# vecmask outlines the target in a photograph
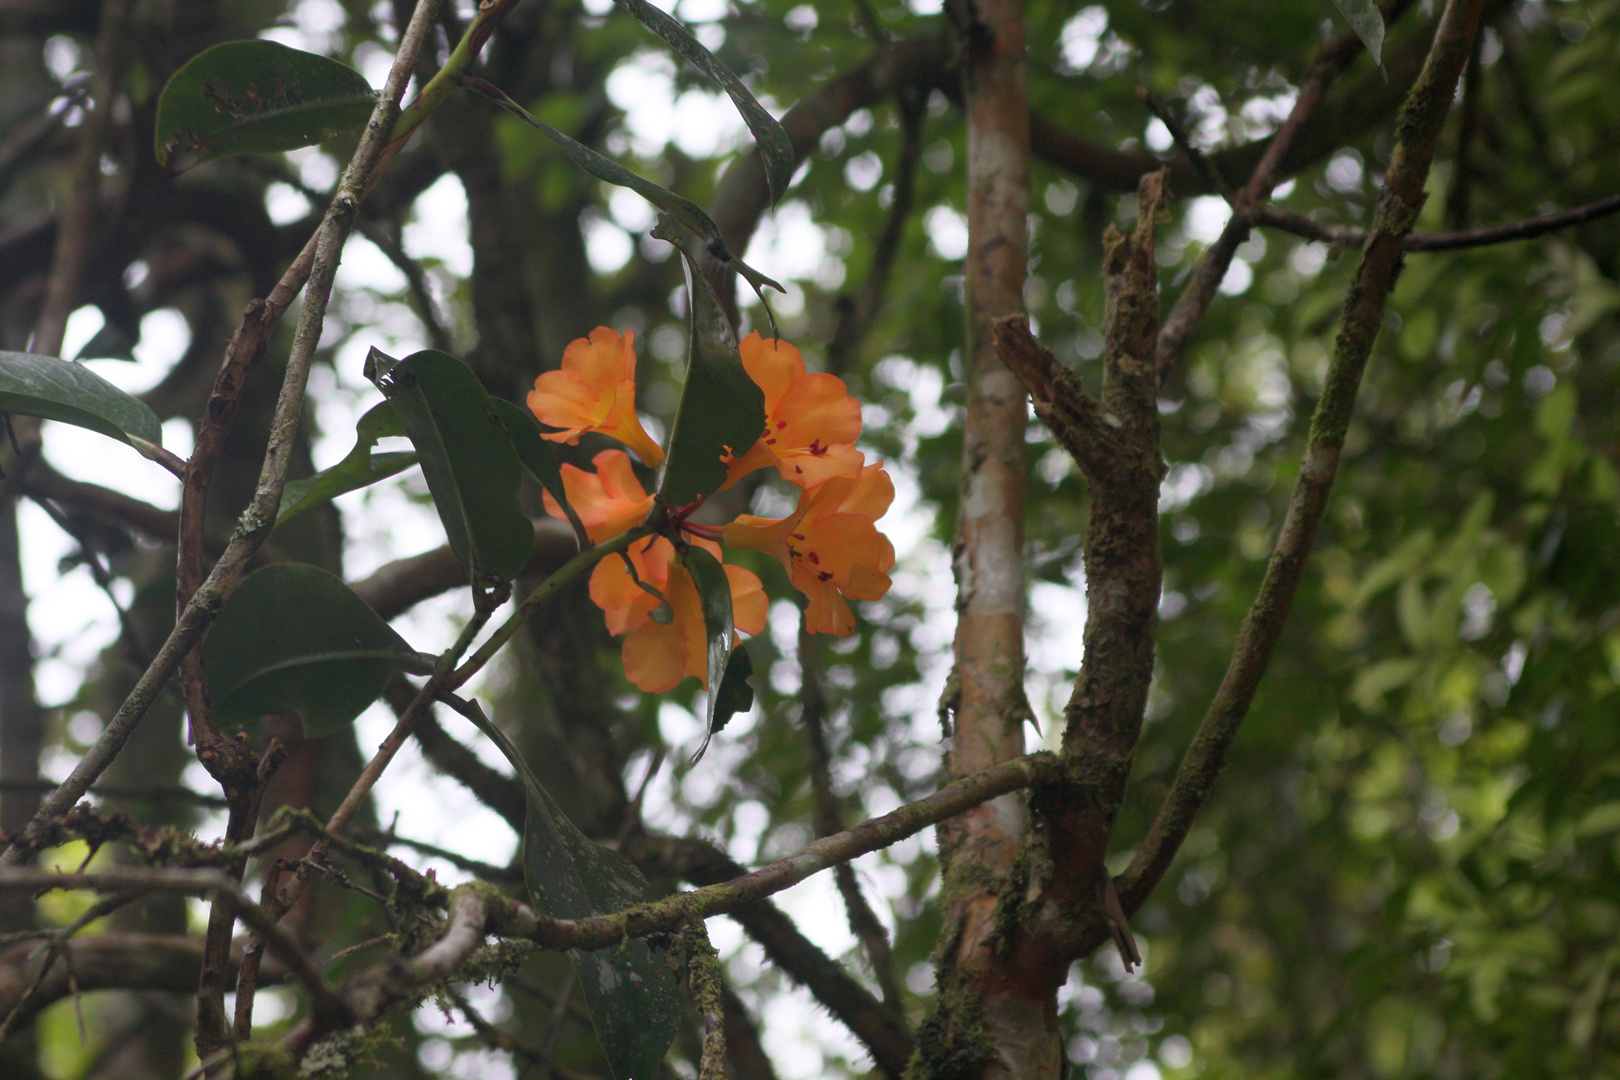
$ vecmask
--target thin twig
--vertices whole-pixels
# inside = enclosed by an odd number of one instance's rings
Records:
[[[825,733],[826,705],[820,682],[818,655],[819,637],[804,629],[802,612],[797,653],[801,670],[800,713],[806,748],[806,760],[815,806],[815,826],[818,837],[834,835],[843,830],[842,817],[832,785],[829,753]],[[903,1001],[894,969],[887,931],[862,892],[852,864],[845,862],[834,867],[835,884],[844,903],[850,928],[861,942],[887,1006],[898,1012]]]
[[[270,430],[264,461],[251,502],[241,516],[233,537],[205,581],[193,591],[162,648],[98,739],[59,788],[45,799],[24,833],[0,857],[0,866],[18,866],[33,850],[33,838],[42,822],[65,811],[78,800],[118,753],[157,696],[224,605],[226,597],[273,527],[291,456],[290,452],[302,415],[308,373],[320,336],[344,241],[351,230],[362,192],[379,161],[429,20],[413,18],[412,29],[402,36],[399,56],[317,237],[308,285]],[[438,0],[419,0],[418,13],[431,12]]]
[[[222,899],[234,905],[239,918],[265,937],[267,944],[310,995],[314,1011],[331,1022],[342,1023],[351,1013],[289,936],[278,928],[267,912],[248,897],[237,883],[213,871],[131,868],[68,874],[41,869],[12,867],[0,871],[0,891],[32,893],[65,889],[87,889],[117,893],[172,894]]]
[[[1042,753],[1016,758],[960,778],[928,796],[831,837],[820,839],[794,853],[737,879],[633,907],[615,914],[569,920],[528,913],[520,916],[521,921],[534,920],[520,932],[548,948],[593,950],[616,944],[625,938],[672,930],[690,921],[728,912],[786,889],[829,867],[888,846],[1001,795],[1056,780],[1062,771],[1053,755]]]
[[[1145,105],[1165,126],[1173,140],[1208,186],[1222,196],[1230,205],[1236,203],[1238,195],[1215,166],[1193,142],[1189,133],[1169,106],[1146,88],[1139,86],[1137,90],[1138,95]]]
[[[95,231],[100,199],[101,159],[125,58],[129,55],[124,38],[130,0],[103,0],[100,12],[100,27],[96,48],[96,67],[90,85],[90,107],[80,127],[78,149],[71,171],[71,189],[59,221],[55,251],[34,339],[32,351],[55,357],[60,353],[67,320],[76,304]]]
[[[1535,238],[1620,212],[1620,195],[1614,195],[1580,207],[1549,213],[1507,224],[1445,233],[1414,233],[1404,237],[1403,246],[1405,251],[1430,251],[1462,249]],[[1367,230],[1354,227],[1329,225],[1267,203],[1258,209],[1257,222],[1304,238],[1348,248],[1360,247],[1367,241]]]
[[[688,971],[688,985],[703,1024],[703,1038],[699,1065],[698,1080],[725,1080],[726,1045],[723,994],[723,982],[718,955],[709,939],[705,925],[700,921],[695,921],[682,930],[680,939],[687,953]]]
[[[1206,250],[1182,294],[1160,326],[1155,357],[1161,383],[1189,343],[1227,272],[1239,246],[1247,239],[1253,226],[1256,210],[1270,195],[1275,173],[1323,99],[1329,86],[1364,49],[1358,35],[1348,30],[1322,48],[1303,82],[1288,117],[1274,135],[1233,205],[1233,212],[1217,240]],[[1383,14],[1387,24],[1392,24],[1411,4],[1412,0],[1387,0]]]
[[[1322,393],[1314,415],[1298,481],[1257,596],[1244,621],[1226,675],[1192,741],[1150,831],[1118,884],[1124,910],[1133,911],[1160,881],[1212,787],[1273,654],[1298,586],[1331,490],[1365,366],[1382,323],[1386,302],[1401,264],[1405,239],[1418,215],[1435,147],[1476,32],[1482,0],[1450,0],[1442,15],[1426,63],[1402,110],[1399,137],[1357,276],[1351,288]]]

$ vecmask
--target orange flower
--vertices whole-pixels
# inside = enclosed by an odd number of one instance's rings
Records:
[[[795,513],[778,521],[743,514],[724,530],[724,542],[732,547],[762,551],[778,558],[789,571],[793,583],[809,600],[805,624],[810,632],[847,636],[854,632],[854,616],[845,598],[875,600],[882,597],[892,585],[887,575],[896,562],[893,546],[874,524],[887,511],[895,495],[892,481],[879,463],[865,466],[856,477],[834,477],[815,489],[803,491]]]
[[[653,496],[647,494],[634,472],[630,457],[622,451],[610,449],[599,452],[593,459],[597,471],[593,474],[569,464],[561,464],[560,471],[568,501],[580,518],[591,541],[599,543],[615,538],[645,520],[653,505]],[[561,507],[549,492],[543,492],[545,510],[554,517],[565,518]]]
[[[853,445],[861,430],[861,409],[840,378],[826,373],[807,374],[800,350],[778,339],[767,341],[755,330],[740,342],[740,355],[747,373],[765,393],[766,424],[761,437],[742,457],[728,459],[728,475],[722,490],[749,472],[774,464],[783,478],[803,488],[812,488],[836,476],[857,476],[864,457]]]
[[[542,434],[548,440],[576,445],[581,434],[587,431],[601,432],[627,445],[650,467],[661,464],[665,453],[645,432],[635,410],[635,371],[634,332],[627,330],[623,336],[608,327],[598,327],[587,338],[576,339],[566,348],[560,370],[542,373],[527,398],[528,406],[541,423],[564,430]]]
[[[610,632],[628,635],[621,650],[627,677],[643,691],[656,693],[674,689],[688,675],[696,676],[707,690],[707,636],[699,598],[689,573],[677,562],[673,545],[664,537],[654,537],[650,541],[633,544],[628,554],[639,580],[661,591],[674,618],[664,625],[651,618],[659,601],[635,583],[621,557],[613,556],[598,563],[590,580],[590,596],[604,611]],[[764,630],[768,602],[758,577],[744,568],[728,565],[724,567],[732,593],[734,625],[738,631],[754,635]],[[699,539],[693,541],[718,558],[722,557],[717,544]]]

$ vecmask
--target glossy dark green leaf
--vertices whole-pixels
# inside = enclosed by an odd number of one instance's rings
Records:
[[[34,416],[82,427],[125,442],[150,457],[154,448],[161,446],[161,423],[148,406],[83,366],[53,357],[27,353],[0,352],[0,412]]]
[[[661,37],[682,56],[697,67],[728,94],[754,136],[764,167],[772,204],[780,200],[787,188],[796,166],[796,157],[790,138],[782,127],[756,99],[738,77],[726,67],[675,18],[644,0],[615,0],[616,3]]]
[[[339,463],[313,476],[287,483],[284,490],[276,523],[278,527],[295,515],[345,493],[364,487],[401,472],[417,462],[418,454],[413,451],[372,453],[376,443],[383,437],[402,437],[407,434],[391,403],[385,401],[372,408],[356,423],[356,444]]]
[[[683,243],[690,308],[689,358],[685,383],[674,420],[659,492],[660,501],[671,507],[682,507],[718,491],[728,471],[721,458],[727,453],[742,454],[758,439],[765,421],[763,392],[743,368],[732,326],[706,278],[697,271]]]
[[[752,691],[743,681],[751,671],[751,663],[745,660],[746,672],[732,666],[733,646],[736,639],[733,617],[733,600],[729,580],[720,561],[703,548],[694,545],[687,548],[681,558],[697,590],[704,618],[709,684],[705,738],[691,760],[697,761],[706,750],[710,738],[721,729],[735,712],[752,705]],[[740,675],[739,684],[728,689],[727,682],[735,674]],[[744,690],[748,699],[743,702]]]
[[[465,76],[464,84],[489,98],[551,139],[577,165],[600,180],[633,190],[676,219],[685,230],[698,238],[710,256],[730,267],[746,280],[764,303],[763,288],[767,286],[783,292],[781,285],[748,265],[728,250],[714,221],[696,204],[628,170],[535,117],[494,85],[475,77]]]
[[[376,96],[363,74],[335,60],[264,40],[226,42],[197,54],[171,77],[160,96],[155,126],[155,152],[159,164],[168,165],[178,154],[185,158],[181,168],[230,154],[278,152],[316,144],[365,124],[376,105]]]
[[[253,573],[241,581],[203,641],[202,652],[210,693],[222,721],[248,722],[266,714],[300,714],[308,737],[322,737],[344,727],[379,697],[388,678],[399,669],[427,675],[433,662],[417,652],[338,577],[314,565],[277,562]]]
[[[1333,0],[1364,44],[1376,64],[1382,66],[1381,50],[1385,34],[1384,19],[1376,0]]]
[[[464,714],[498,746],[523,782],[528,800],[523,856],[526,883],[532,904],[547,914],[567,918],[610,914],[654,898],[641,872],[624,855],[588,840],[569,820],[541,784],[509,738],[476,708]],[[639,939],[600,950],[571,952],[585,990],[593,1021],[614,1076],[621,1080],[653,1080],[658,1074],[684,1008],[678,981],[678,967],[665,949]]]
[[[366,373],[387,397],[420,456],[423,472],[451,546],[479,587],[493,579],[511,580],[525,567],[533,546],[533,526],[518,509],[519,459],[493,404],[474,373],[462,361],[446,353],[426,349],[397,362],[374,348],[367,360]]]
[[[509,437],[520,462],[543,486],[562,508],[583,547],[590,543],[584,525],[568,501],[557,458],[552,444],[541,437],[541,429],[538,422],[530,411],[503,399],[491,399],[497,415]]]

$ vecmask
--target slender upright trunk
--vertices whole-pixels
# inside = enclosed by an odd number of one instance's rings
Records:
[[[1023,386],[998,358],[992,336],[993,320],[1022,310],[1027,258],[1029,139],[1023,0],[967,0],[952,11],[966,42],[964,96],[968,130],[967,160],[969,247],[966,263],[966,413],[958,527],[953,556],[959,595],[953,688],[955,718],[950,763],[952,775],[973,773],[1023,752],[1022,723],[1030,713],[1023,689],[1025,438],[1027,407]],[[946,927],[938,955],[940,999],[936,1015],[924,1026],[911,1070],[917,1076],[1053,1076],[1059,1065],[1053,1005],[1025,999],[1002,973],[993,945],[999,896],[1014,871],[1028,822],[1022,795],[1008,795],[979,807],[940,829],[945,878]]]

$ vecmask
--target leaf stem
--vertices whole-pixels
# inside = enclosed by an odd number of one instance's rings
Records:
[[[450,690],[458,689],[487,664],[493,657],[517,632],[535,610],[570,581],[609,555],[626,550],[637,540],[652,534],[654,530],[643,524],[614,539],[588,548],[572,558],[537,587],[513,613],[465,663],[443,682],[443,688]]]

